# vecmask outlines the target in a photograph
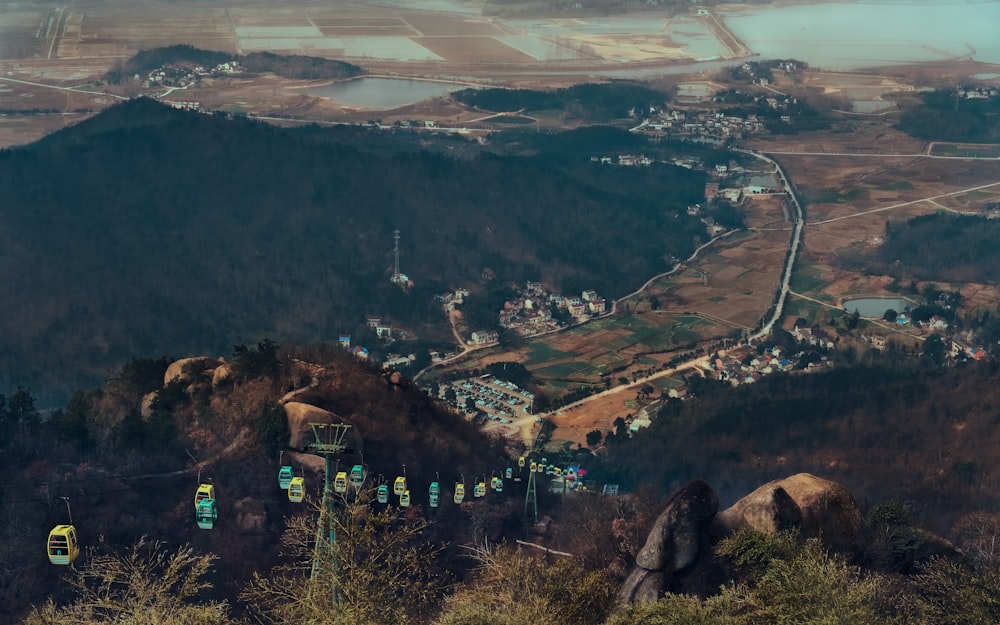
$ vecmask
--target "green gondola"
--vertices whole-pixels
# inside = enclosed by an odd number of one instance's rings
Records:
[[[196,521],[200,529],[212,530],[216,523],[218,514],[215,499],[205,498],[200,501],[196,510]]]
[[[278,474],[278,481],[279,487],[283,490],[287,490],[290,486],[291,482],[294,477],[293,467],[289,465],[285,465],[280,468]]]

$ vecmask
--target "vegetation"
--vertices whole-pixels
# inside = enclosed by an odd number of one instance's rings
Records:
[[[174,110],[147,100],[132,100],[28,147],[0,151],[0,179],[2,268],[20,296],[0,303],[0,383],[31,386],[49,405],[64,401],[75,388],[96,386],[106,373],[135,357],[170,353],[223,353],[249,336],[272,336],[279,340],[323,341],[344,332],[363,337],[365,315],[375,313],[423,338],[451,336],[435,295],[452,286],[477,286],[483,267],[492,267],[501,283],[540,279],[567,292],[591,287],[612,298],[668,267],[669,256],[684,257],[706,237],[702,224],[684,210],[703,196],[704,174],[669,166],[625,173],[574,159],[480,155],[463,161],[427,152],[375,154],[338,142],[342,136],[362,146],[355,134],[320,128],[283,129],[248,121]],[[401,261],[415,285],[407,291],[389,282],[393,228],[402,226]],[[376,355],[385,351],[375,339],[367,346]],[[58,181],[44,172],[61,171]]]
[[[364,73],[361,68],[349,63],[317,57],[294,55],[279,55],[268,52],[254,52],[244,55],[227,52],[202,50],[186,44],[170,46],[141,51],[123,64],[117,66],[105,76],[109,82],[118,83],[134,75],[144,76],[153,70],[169,66],[200,66],[210,71],[219,64],[235,61],[242,65],[248,73],[271,73],[288,78],[303,79],[339,79],[352,77]]]
[[[521,89],[466,89],[454,92],[451,97],[457,101],[470,106],[489,111],[515,113],[557,110],[563,120],[579,120],[591,122],[604,122],[636,115],[643,116],[650,107],[661,108],[668,99],[668,95],[640,83],[625,81],[615,81],[602,84],[580,84],[549,91]]]
[[[887,222],[885,242],[877,248],[872,269],[900,277],[947,282],[961,282],[1000,283],[1000,253],[994,244],[1000,233],[1000,221],[975,216],[940,213],[912,218],[901,223]]]
[[[922,95],[923,103],[904,112],[896,127],[906,133],[918,138],[934,141],[953,141],[979,143],[1000,142],[1000,96],[977,98],[966,98],[952,90],[939,90]]]

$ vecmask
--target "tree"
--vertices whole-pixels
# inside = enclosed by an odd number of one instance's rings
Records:
[[[245,380],[261,377],[276,378],[280,372],[280,364],[277,358],[278,345],[270,339],[265,339],[257,344],[256,348],[240,344],[233,347],[232,373],[236,379]]]
[[[603,437],[602,433],[598,428],[587,433],[586,438],[587,447],[593,449],[597,447],[600,443]]]
[[[316,554],[316,514],[326,514],[317,508],[315,515],[291,517],[282,538],[284,549],[294,560],[278,567],[268,576],[257,574],[240,595],[259,620],[280,625],[311,623],[318,625],[360,624],[377,623],[381,625],[405,624],[418,617],[425,617],[441,599],[443,585],[432,565],[441,549],[423,540],[423,532],[429,526],[425,520],[406,518],[402,509],[390,506],[380,511],[371,510],[372,489],[363,489],[353,501],[339,500],[332,520],[336,539],[333,546],[337,566],[329,567],[320,562],[317,574],[311,575]]]
[[[892,308],[886,310],[882,317],[883,320],[889,322],[895,322],[898,317],[898,312]]]
[[[582,625],[601,624],[612,609],[615,587],[603,571],[587,571],[573,559],[565,556],[556,556],[542,560],[506,546],[492,547],[487,545],[473,550],[473,556],[479,563],[477,574],[471,582],[459,588],[447,602],[443,616],[436,621],[437,625]]]
[[[42,607],[34,609],[25,621],[25,625],[66,625],[116,623],[156,623],[164,625],[224,625],[230,623],[227,605],[223,602],[199,600],[200,592],[211,589],[211,584],[203,579],[216,559],[214,555],[199,555],[186,545],[171,553],[159,542],[150,542],[144,537],[123,553],[112,552],[103,544],[86,557],[82,566],[68,581],[78,597],[67,606],[57,606],[51,601]]]

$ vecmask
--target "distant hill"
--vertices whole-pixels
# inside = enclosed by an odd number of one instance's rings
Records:
[[[237,61],[250,73],[271,73],[288,78],[301,79],[343,79],[363,74],[364,70],[358,66],[342,61],[299,55],[280,55],[268,52],[254,52],[244,55],[227,52],[204,50],[185,44],[141,51],[123,64],[111,70],[106,76],[109,82],[117,83],[127,77],[137,74],[141,75],[158,68],[178,64],[199,65],[209,69],[226,62]]]
[[[464,104],[481,109],[498,112],[508,112],[559,111],[562,118],[596,122],[602,122],[629,117],[629,113],[642,115],[651,107],[661,108],[670,96],[641,83],[626,81],[614,81],[609,83],[593,84],[583,84],[547,91],[524,89],[504,89],[500,88],[466,89],[454,92],[450,97]]]
[[[227,351],[235,343],[259,340],[330,341],[345,331],[366,342],[364,315],[374,313],[425,338],[451,340],[434,294],[458,285],[476,287],[486,266],[503,282],[541,279],[569,293],[593,287],[606,297],[620,296],[667,267],[671,255],[684,257],[706,237],[703,226],[684,209],[703,197],[704,174],[677,167],[621,168],[591,164],[586,153],[569,156],[503,157],[484,153],[460,160],[414,148],[410,132],[397,152],[386,147],[387,131],[311,127],[289,130],[247,120],[173,110],[148,99],[122,103],[87,121],[26,147],[0,151],[0,262],[10,296],[0,300],[0,387],[26,384],[41,397],[65,398],[75,388],[96,386],[106,373],[134,356]],[[401,229],[401,267],[416,283],[408,293],[390,283],[393,229]],[[365,151],[365,132],[377,139],[378,152]]]

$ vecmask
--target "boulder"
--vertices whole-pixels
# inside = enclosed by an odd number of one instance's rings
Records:
[[[663,571],[671,573],[685,569],[694,563],[698,556],[703,534],[718,510],[718,498],[709,485],[702,480],[694,480],[685,486],[673,496],[655,522],[643,547],[636,556],[636,565],[650,571]]]
[[[804,473],[765,484],[737,502],[733,506],[717,515],[711,529],[713,538],[718,539],[728,535],[744,527],[750,527],[763,532],[771,533],[797,527],[805,537],[820,537],[827,546],[842,550],[850,550],[856,547],[862,523],[861,513],[851,492],[844,485]]]
[[[635,567],[623,584],[619,597],[620,601],[626,605],[634,603],[653,602],[659,600],[664,580],[663,572],[650,571],[640,567]]]
[[[234,505],[237,526],[244,532],[263,532],[267,523],[267,513],[266,508],[263,503],[250,497],[246,497],[237,501]]]
[[[195,380],[198,375],[212,369],[216,368],[220,363],[219,359],[204,357],[195,357],[178,360],[169,365],[164,375],[164,385],[168,384],[176,378],[180,378],[184,382],[190,383]]]
[[[227,380],[231,377],[231,366],[227,363],[223,362],[214,369],[212,380],[212,385],[214,389],[217,386]]]
[[[157,395],[156,390],[143,396],[140,405],[140,415],[144,420],[148,420],[152,414],[152,403],[155,399]]]
[[[309,451],[309,445],[315,441],[315,436],[311,427],[311,423],[329,424],[346,423],[344,419],[330,412],[309,404],[290,401],[283,405],[286,413],[287,421],[290,432],[289,447],[299,451]],[[357,429],[352,427],[348,431],[342,442],[348,449],[354,451],[363,451],[363,441]]]

